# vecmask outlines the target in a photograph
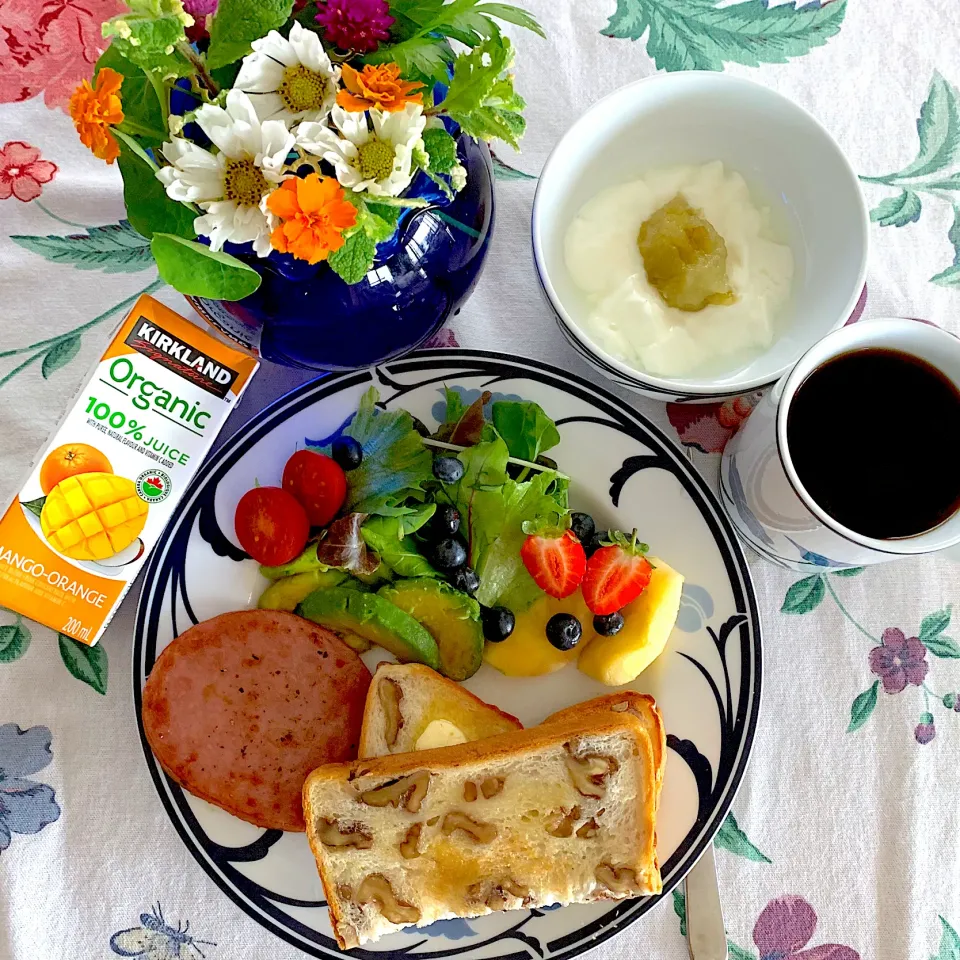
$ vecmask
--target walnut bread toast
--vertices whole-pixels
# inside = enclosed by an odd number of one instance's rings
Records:
[[[380,663],[367,694],[358,754],[362,758],[409,752],[426,747],[424,741],[433,740],[430,746],[436,747],[475,740],[521,729],[522,725],[518,719],[481,700],[462,686],[422,664]]]
[[[322,766],[309,775],[302,791],[308,836],[320,873],[339,946],[349,949],[412,925],[426,925],[440,919],[478,916],[501,910],[657,894],[662,888],[655,848],[656,773],[651,744],[643,723],[629,712],[591,711],[577,718],[450,747]]]

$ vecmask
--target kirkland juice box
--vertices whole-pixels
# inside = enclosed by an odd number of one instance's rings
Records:
[[[212,443],[257,368],[257,360],[222,343],[149,296],[142,296],[117,332],[50,441],[38,457],[25,484],[0,521],[0,605],[88,644],[96,643],[160,535]]]

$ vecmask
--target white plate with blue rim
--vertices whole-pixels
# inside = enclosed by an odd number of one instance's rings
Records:
[[[638,529],[652,551],[686,576],[681,613],[665,652],[630,686],[655,697],[666,721],[668,752],[656,837],[664,884],[662,897],[500,913],[472,920],[448,920],[394,934],[349,954],[377,960],[403,956],[473,960],[552,960],[577,956],[636,922],[679,883],[713,838],[727,814],[751,753],[759,707],[761,675],[760,623],[750,575],[735,534],[713,493],[662,432],[622,401],[590,383],[542,363],[483,351],[427,350],[370,370],[328,377],[300,386],[254,417],[203,466],[150,559],[137,617],[134,660],[135,707],[139,723],[142,687],[159,653],[181,632],[200,621],[227,611],[252,608],[267,583],[235,539],[232,520],[238,499],[256,483],[279,484],[282,467],[292,451],[307,440],[332,435],[356,409],[364,391],[375,385],[386,408],[404,408],[431,427],[443,420],[445,386],[457,390],[469,404],[486,389],[496,398],[535,401],[556,421],[562,441],[549,454],[571,478],[571,507],[591,513],[602,528]],[[314,957],[342,954],[333,936],[318,874],[305,835],[257,828],[185,792],[164,774],[149,750],[140,727],[145,759],[164,808],[188,849],[223,892],[260,925]],[[571,666],[543,678],[507,678],[485,664],[465,685],[474,693],[532,725],[559,709],[610,691]]]

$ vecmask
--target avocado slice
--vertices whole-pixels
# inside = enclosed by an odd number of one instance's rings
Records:
[[[274,581],[265,589],[258,601],[258,608],[281,610],[291,612],[313,591],[337,586],[348,579],[348,574],[339,570],[318,570],[290,575]]]
[[[428,630],[408,614],[380,595],[343,587],[314,591],[302,601],[297,611],[301,616],[337,632],[343,636],[346,642],[351,643],[350,637],[357,637],[382,647],[392,653],[402,662],[421,662],[435,669],[439,669],[439,655],[436,642]]]
[[[418,578],[398,581],[379,590],[378,594],[420,622],[435,639],[439,652],[440,672],[448,678],[459,681],[466,680],[479,669],[483,658],[484,641],[480,617],[480,607],[477,601],[444,582],[428,578]]]

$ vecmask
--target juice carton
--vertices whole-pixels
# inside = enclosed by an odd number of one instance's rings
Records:
[[[0,521],[0,604],[86,644],[96,643],[149,554],[218,433],[257,368],[258,361],[212,337],[149,296],[142,296],[124,321],[49,442],[41,452],[21,490]]]

